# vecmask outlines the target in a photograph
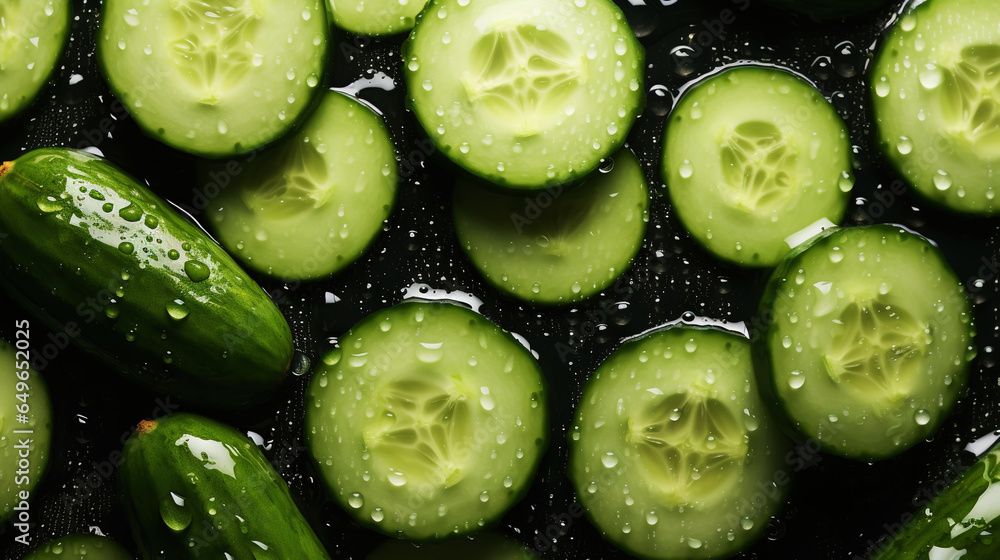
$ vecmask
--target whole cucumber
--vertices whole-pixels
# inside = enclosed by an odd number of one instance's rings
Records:
[[[143,421],[126,443],[119,475],[123,504],[134,535],[145,560],[178,560],[187,558],[278,560],[330,560],[326,551],[294,503],[287,486],[253,442],[231,427],[197,415],[178,413],[158,421]]]
[[[263,401],[283,381],[294,351],[289,325],[266,293],[209,237],[136,180],[103,159],[88,153],[59,147],[34,150],[0,167],[0,282],[13,297],[51,326],[120,372],[156,390],[177,396],[192,404],[234,408]]]

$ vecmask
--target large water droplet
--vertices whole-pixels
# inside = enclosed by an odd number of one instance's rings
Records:
[[[190,260],[184,263],[184,270],[189,279],[195,282],[200,282],[209,278],[210,274],[209,268],[202,262],[195,260]]]
[[[166,311],[171,318],[175,320],[182,320],[188,316],[189,310],[186,306],[184,300],[176,299],[166,304]]]

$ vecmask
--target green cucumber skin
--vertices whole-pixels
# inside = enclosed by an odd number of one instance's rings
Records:
[[[23,560],[133,560],[132,555],[120,544],[110,539],[92,534],[73,534],[53,539],[40,545],[26,556]]]
[[[293,500],[286,484],[274,470],[257,446],[232,427],[194,414],[178,413],[156,422],[143,422],[126,443],[119,475],[119,487],[124,508],[142,556],[146,560],[174,560],[190,558],[280,560],[329,560],[329,556]]]
[[[211,239],[138,182],[100,157],[58,147],[29,152],[14,161],[0,178],[0,231],[8,236],[0,246],[1,281],[12,297],[58,331],[80,330],[72,339],[83,348],[116,370],[149,387],[202,406],[235,408],[263,401],[282,383],[294,350],[289,325],[265,292]],[[187,316],[174,320],[166,309],[177,300],[183,301]],[[208,277],[194,281],[185,269],[194,270],[194,262],[208,269]],[[121,216],[119,210],[141,208],[142,217]],[[133,247],[129,254],[120,249],[119,243],[128,241]],[[104,212],[104,205],[111,203],[114,209]],[[95,190],[104,200],[90,197]]]
[[[903,528],[894,536],[890,542],[871,556],[875,560],[930,560],[931,548],[964,550],[963,559],[970,560],[1000,558],[1000,539],[996,534],[1000,527],[1000,518],[973,517],[969,515],[982,497],[989,503],[996,504],[1000,482],[1000,447],[996,447],[978,459],[961,477],[933,499],[929,505],[922,507],[912,515],[905,514],[901,519]],[[954,538],[951,534],[960,526],[968,526],[966,531]],[[958,556],[941,556],[941,558],[955,558]],[[993,505],[991,509],[995,512],[997,505]]]

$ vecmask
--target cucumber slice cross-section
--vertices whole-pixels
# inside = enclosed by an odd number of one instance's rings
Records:
[[[908,182],[927,200],[954,211],[980,215],[994,215],[1000,212],[996,174],[1000,172],[1000,5],[990,0],[934,0],[917,4],[900,18],[884,41],[870,77],[875,119],[883,151]]]
[[[33,101],[51,75],[61,55],[70,30],[71,6],[69,0],[6,0],[0,4],[0,124],[18,114]]]
[[[662,169],[679,219],[692,236],[715,256],[745,266],[774,266],[801,238],[798,234],[819,224],[837,225],[846,210],[848,193],[854,185],[848,129],[829,102],[812,85],[792,73],[772,67],[738,66],[716,73],[685,92],[669,118]]]
[[[328,34],[325,0],[106,0],[103,6],[98,41],[98,60],[111,89],[147,134],[179,150],[206,157],[222,157],[247,152],[274,141],[289,131],[312,102],[325,70]]]
[[[944,419],[964,387],[971,357],[975,355],[970,305],[960,283],[939,250],[923,237],[894,226],[881,225],[829,230],[790,255],[774,270],[760,308],[761,319],[770,319],[768,330],[754,347],[766,386],[796,432],[816,441],[831,453],[863,461],[895,456],[929,436]]]
[[[783,466],[787,442],[769,417],[756,386],[749,343],[744,336],[723,330],[679,324],[626,341],[597,369],[583,392],[570,433],[570,477],[591,520],[608,539],[631,554],[644,558],[669,559],[725,558],[752,544],[781,503],[788,475]]]
[[[528,489],[547,439],[548,425],[545,383],[535,359],[514,338],[477,313],[456,304],[410,300],[368,316],[340,338],[339,347],[326,355],[307,392],[305,431],[308,449],[319,467],[323,479],[335,499],[360,522],[389,535],[412,539],[436,539],[477,531],[506,512]]]
[[[408,31],[413,28],[417,16],[426,4],[428,0],[327,0],[333,21],[338,27],[353,33],[378,36],[395,34]]]
[[[434,0],[426,7],[404,47],[405,75],[410,105],[432,141],[446,155],[464,169],[500,185],[515,188],[539,188],[576,179],[597,168],[601,160],[621,146],[643,104],[644,52],[620,10],[609,0]]]
[[[570,188],[554,187],[531,196],[495,193],[470,184],[461,184],[456,187],[453,206],[456,229],[460,242],[476,268],[499,289],[525,300],[541,303],[567,303],[582,300],[603,290],[623,274],[641,246],[648,219],[649,193],[644,173],[638,161],[630,151],[623,149],[607,161],[602,171],[589,176],[583,184]]]
[[[270,275],[286,279],[314,279],[337,272],[356,260],[380,231],[393,206],[397,185],[397,174],[394,147],[384,124],[379,116],[356,100],[337,92],[326,92],[301,130],[282,144],[254,158],[208,207],[209,219],[223,245],[250,267]],[[208,165],[205,170],[211,173],[214,166]]]

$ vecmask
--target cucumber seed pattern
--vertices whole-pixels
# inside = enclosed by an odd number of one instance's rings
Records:
[[[929,89],[941,85],[942,110],[950,132],[955,138],[966,140],[983,159],[1000,159],[1000,46],[996,45],[968,46],[962,50],[957,61],[941,71],[932,65],[920,74],[921,85]]]
[[[171,0],[174,40],[170,43],[172,58],[185,80],[202,91],[200,102],[207,105],[214,105],[235,85],[246,75],[252,64],[259,65],[262,59],[254,53],[252,43],[255,30],[262,16],[257,5],[250,0]]]
[[[414,379],[404,379],[388,383],[378,390],[378,408],[375,419],[366,430],[364,436],[366,446],[372,451],[377,466],[384,467],[391,485],[400,486],[410,482],[419,483],[418,491],[424,487],[436,489],[453,486],[463,478],[463,469],[471,451],[468,446],[472,433],[472,424],[469,400],[457,384],[448,389],[434,382]]]
[[[748,453],[747,433],[725,404],[716,399],[695,391],[670,395],[658,400],[629,421],[629,440],[636,446],[641,465],[649,480],[654,482],[663,499],[672,505],[697,504],[704,506],[713,504],[738,482]]]
[[[797,153],[774,123],[751,121],[742,123],[724,132],[722,141],[721,162],[725,180],[723,184],[737,208],[743,208],[752,211],[770,210],[782,204],[795,190]]]
[[[305,211],[323,207],[336,195],[337,187],[329,181],[329,170],[323,157],[311,141],[297,141],[286,145],[269,163],[267,167],[271,169],[284,169],[284,173],[266,173],[260,185],[240,190],[240,197],[251,211],[278,218],[291,218],[299,215]]]
[[[825,356],[826,372],[833,381],[851,390],[858,392],[860,397],[870,399],[877,394],[883,401],[895,404],[909,397],[923,370],[923,359],[929,342],[927,329],[901,308],[890,305],[877,298],[850,303],[837,318],[831,348],[834,352]]]
[[[585,78],[582,57],[574,53],[570,44],[557,33],[530,25],[498,26],[479,39],[473,47],[470,67],[480,69],[478,75],[466,73],[464,81],[468,96],[473,103],[480,103],[500,119],[513,124],[517,134],[523,137],[536,135],[555,119],[565,114],[565,104],[580,87]]]

